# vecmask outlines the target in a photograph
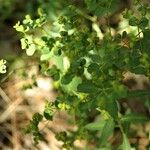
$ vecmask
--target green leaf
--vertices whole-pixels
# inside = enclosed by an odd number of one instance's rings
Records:
[[[52,120],[53,119],[53,115],[48,113],[44,111],[44,117],[48,120]]]
[[[107,104],[106,102],[107,105],[105,106],[105,110],[109,113],[112,118],[117,119],[118,117],[118,108],[117,101],[112,99],[113,100],[108,100]]]
[[[0,60],[0,74],[2,74],[6,73],[6,60],[2,60],[4,59]]]
[[[142,17],[139,23],[139,27],[142,28],[144,28],[148,26],[149,22],[149,21],[146,17]]]
[[[111,2],[108,0],[99,0],[101,1],[93,0],[85,0],[85,2],[87,6],[88,9],[93,13],[95,14],[93,15],[100,16],[104,16],[108,13],[112,13],[116,10],[118,5],[116,4],[118,4],[118,0],[112,0]]]
[[[114,93],[114,96],[115,94],[117,99],[124,98],[127,96],[128,89],[127,88],[127,87],[122,84],[118,83],[120,82],[114,81],[111,83],[113,88],[113,92],[111,93]]]
[[[63,72],[64,70],[64,56],[63,58],[60,54],[60,56],[55,56],[55,54],[52,58],[52,62],[53,60],[55,64],[57,67],[57,68]]]
[[[53,77],[54,81],[58,81],[60,79],[60,75],[58,71]]]
[[[27,50],[26,51],[26,52],[28,56],[32,56],[36,50],[36,48],[35,44],[31,44]]]
[[[102,130],[106,122],[105,120],[100,120],[102,121],[99,121],[87,124],[85,127],[85,129],[92,131],[98,131]]]
[[[55,81],[57,81],[61,78],[60,77],[59,71],[55,65],[54,64],[51,68],[47,69],[46,73],[47,75],[52,77]]]
[[[94,54],[89,54],[89,56],[92,61],[96,63],[97,61],[97,64],[100,60],[102,58],[98,55]]]
[[[77,92],[77,88],[78,86],[82,81],[80,77],[74,76],[74,77],[70,83],[66,85],[63,85],[64,90],[68,93],[70,94],[74,92]]]
[[[123,31],[122,34],[122,38],[124,38],[122,39],[127,38],[128,34],[127,31]]]
[[[149,43],[150,43],[150,29],[146,29],[143,31],[143,38],[142,39],[140,39],[140,41],[138,40],[136,44],[136,47],[135,47],[136,49],[139,48],[142,46],[142,50],[146,51],[148,55],[150,55],[150,51],[149,51]],[[141,46],[140,45],[139,42],[141,43]],[[137,47],[137,48],[136,48]]]
[[[44,139],[43,135],[38,131],[38,132],[33,133],[33,138],[34,136],[33,141],[34,139],[34,144],[38,144],[39,142],[40,141]]]
[[[38,130],[38,123],[33,121],[30,121],[30,124],[27,126],[28,130],[27,128],[28,132],[29,133],[34,133],[38,132],[39,128]]]
[[[84,58],[80,60],[80,66],[84,66],[86,63],[86,58],[85,60]]]
[[[48,76],[52,76],[56,74],[58,73],[56,72],[60,72],[59,71],[55,65],[52,66],[52,67],[47,70],[47,74]]]
[[[53,119],[53,115],[55,107],[51,102],[47,101],[45,105],[45,108],[43,113],[44,117],[48,120],[52,120]]]
[[[132,114],[127,114],[122,117],[121,120],[123,123],[129,122],[127,123],[132,123],[141,122],[139,123],[143,122],[148,121],[148,118],[145,116],[141,114],[140,114],[130,113]]]
[[[129,25],[133,26],[137,26],[139,21],[135,16],[132,16],[129,20]]]
[[[96,63],[91,63],[88,67],[88,72],[91,73],[96,72],[94,73],[99,73],[100,71],[100,66]]]
[[[52,52],[51,54],[50,52],[46,54],[42,54],[40,58],[41,61],[48,60],[52,57]]]
[[[126,134],[123,134],[123,139],[122,150],[131,150],[131,148],[127,137]]]
[[[104,47],[100,49],[99,50],[99,56],[102,58],[104,58],[106,54],[106,48]]]
[[[117,101],[114,99],[112,94],[109,93],[105,96],[104,96],[100,94],[96,97],[97,103],[97,107],[98,105],[100,109],[106,111],[113,119],[117,119],[118,117],[118,108]]]
[[[61,82],[63,84],[69,84],[72,80],[74,76],[73,74],[69,73],[68,73],[62,77]]]
[[[17,24],[16,22],[16,25],[13,27],[17,30],[15,31],[21,32],[23,32],[21,33],[25,32],[24,26],[22,24],[21,26],[19,20]]]
[[[43,116],[41,114],[37,113],[35,113],[32,118],[33,122],[36,124],[37,123],[38,124],[43,118]]]
[[[112,119],[108,119],[110,120],[107,120],[103,128],[100,139],[100,146],[102,146],[106,144],[109,137],[113,135],[113,132],[115,125],[114,121]]]
[[[27,45],[27,41],[26,38],[23,38],[19,41],[21,41],[21,47],[22,49],[26,49]]]
[[[79,84],[77,88],[78,92],[87,93],[93,93],[97,92],[98,88],[95,86],[96,85],[91,82],[93,81],[87,81],[89,80],[85,81],[84,81],[80,84]]]

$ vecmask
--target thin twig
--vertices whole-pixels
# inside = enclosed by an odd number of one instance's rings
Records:
[[[9,103],[11,101],[9,97],[7,95],[0,86],[0,95],[3,99],[5,102]]]
[[[16,113],[17,112],[12,113],[11,117],[12,129],[11,127],[12,131],[12,141],[13,147],[15,150],[19,150],[19,144],[20,146],[18,139],[17,126],[16,122],[17,123]]]
[[[18,98],[20,99],[18,99],[10,104],[6,110],[0,115],[0,123],[4,122],[16,108],[22,101],[22,99]]]

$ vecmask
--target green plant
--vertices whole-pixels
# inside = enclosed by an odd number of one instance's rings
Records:
[[[125,30],[122,33],[112,34],[109,22],[105,24],[107,29],[103,38],[99,38],[100,31],[97,19],[99,17],[103,17],[107,20],[117,7],[117,4],[115,0],[111,0],[111,3],[107,0],[95,1],[97,0],[85,0],[86,7],[84,11],[72,5],[67,7],[61,16],[55,18],[54,26],[40,8],[38,11],[39,18],[32,19],[30,15],[26,16],[22,23],[19,22],[13,27],[22,34],[21,43],[22,49],[24,49],[29,57],[35,55],[40,59],[41,73],[54,79],[55,85],[59,92],[58,96],[54,102],[47,102],[43,115],[38,113],[34,115],[29,125],[26,129],[26,133],[32,133],[36,143],[43,138],[38,128],[39,121],[42,121],[43,117],[48,120],[53,120],[53,114],[58,110],[65,110],[74,118],[72,122],[78,126],[78,130],[74,133],[70,134],[66,133],[59,133],[55,136],[64,142],[63,146],[70,150],[73,146],[74,139],[84,139],[88,141],[94,141],[96,144],[96,148],[106,148],[111,149],[114,147],[106,141],[114,134],[114,129],[119,128],[122,134],[123,142],[117,149],[129,150],[131,147],[128,140],[128,130],[130,125],[135,122],[143,122],[149,119],[141,114],[136,114],[132,112],[121,113],[120,106],[121,100],[125,98],[140,97],[147,96],[147,100],[142,103],[149,103],[150,92],[145,90],[139,91],[131,91],[122,83],[124,71],[130,71],[137,74],[143,74],[150,78],[150,68],[149,61],[150,57],[149,48],[150,31],[149,26],[149,12],[150,8],[139,1],[134,1],[135,7],[139,13],[137,18],[133,10],[125,10],[123,13],[123,17],[129,22],[129,26],[135,26],[137,33],[129,32]],[[92,114],[98,115],[102,116],[100,121],[92,122],[90,118]],[[86,20],[89,20],[91,25],[97,27],[92,30]],[[54,65],[51,68],[48,64],[51,59]],[[94,14],[91,17],[87,12]]]

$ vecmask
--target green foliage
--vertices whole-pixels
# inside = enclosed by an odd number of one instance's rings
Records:
[[[38,126],[40,121],[42,121],[43,117],[41,114],[37,113],[35,113],[32,118],[32,119],[28,125],[24,130],[25,133],[32,133],[34,137],[34,140],[35,144],[39,144],[38,143],[39,140],[43,140],[43,137],[39,130]]]
[[[14,27],[18,32],[22,34],[21,43],[22,48],[26,51],[27,55],[31,56],[35,55],[41,62],[41,74],[54,78],[54,86],[58,89],[59,93],[54,103],[47,102],[43,114],[35,114],[30,122],[26,132],[33,134],[35,142],[41,139],[41,133],[39,132],[38,125],[43,117],[47,120],[52,120],[55,111],[58,110],[66,111],[75,119],[74,123],[80,128],[75,133],[69,134],[65,132],[57,134],[56,139],[64,141],[64,147],[69,148],[73,147],[73,143],[76,138],[79,137],[88,141],[92,139],[96,142],[96,147],[100,147],[109,148],[107,141],[113,134],[115,128],[119,126],[122,135],[123,143],[121,146],[123,150],[130,150],[130,145],[127,137],[126,128],[126,124],[130,124],[141,121],[147,121],[147,118],[141,115],[137,115],[131,112],[131,114],[121,114],[119,106],[121,99],[132,97],[144,97],[145,95],[150,96],[148,91],[129,91],[127,87],[122,83],[123,77],[123,73],[126,71],[143,74],[150,77],[150,69],[149,60],[150,56],[149,49],[149,35],[150,31],[149,27],[148,10],[149,8],[139,2],[135,3],[137,9],[140,17],[137,17],[132,10],[128,10],[124,11],[123,17],[128,20],[129,26],[133,26],[137,27],[138,35],[124,31],[115,35],[111,34],[109,24],[106,24],[107,31],[101,40],[98,36],[98,31],[90,29],[89,25],[86,21],[90,21],[90,23],[99,25],[96,20],[99,16],[103,17],[107,20],[110,15],[115,12],[118,6],[116,0],[107,1],[109,0],[85,0],[86,6],[83,11],[73,6],[68,5],[60,16],[55,15],[55,20],[51,20],[40,8],[38,11],[38,17],[32,19],[31,15],[27,15],[22,23],[18,22]],[[90,116],[94,111],[96,115],[100,115],[104,120],[93,122],[90,121]],[[127,39],[129,44],[122,44],[122,42]],[[50,60],[54,63],[51,67],[48,65]],[[94,16],[89,16],[86,12],[92,13]],[[94,134],[98,131],[101,134]],[[143,32],[143,36],[139,35]]]

